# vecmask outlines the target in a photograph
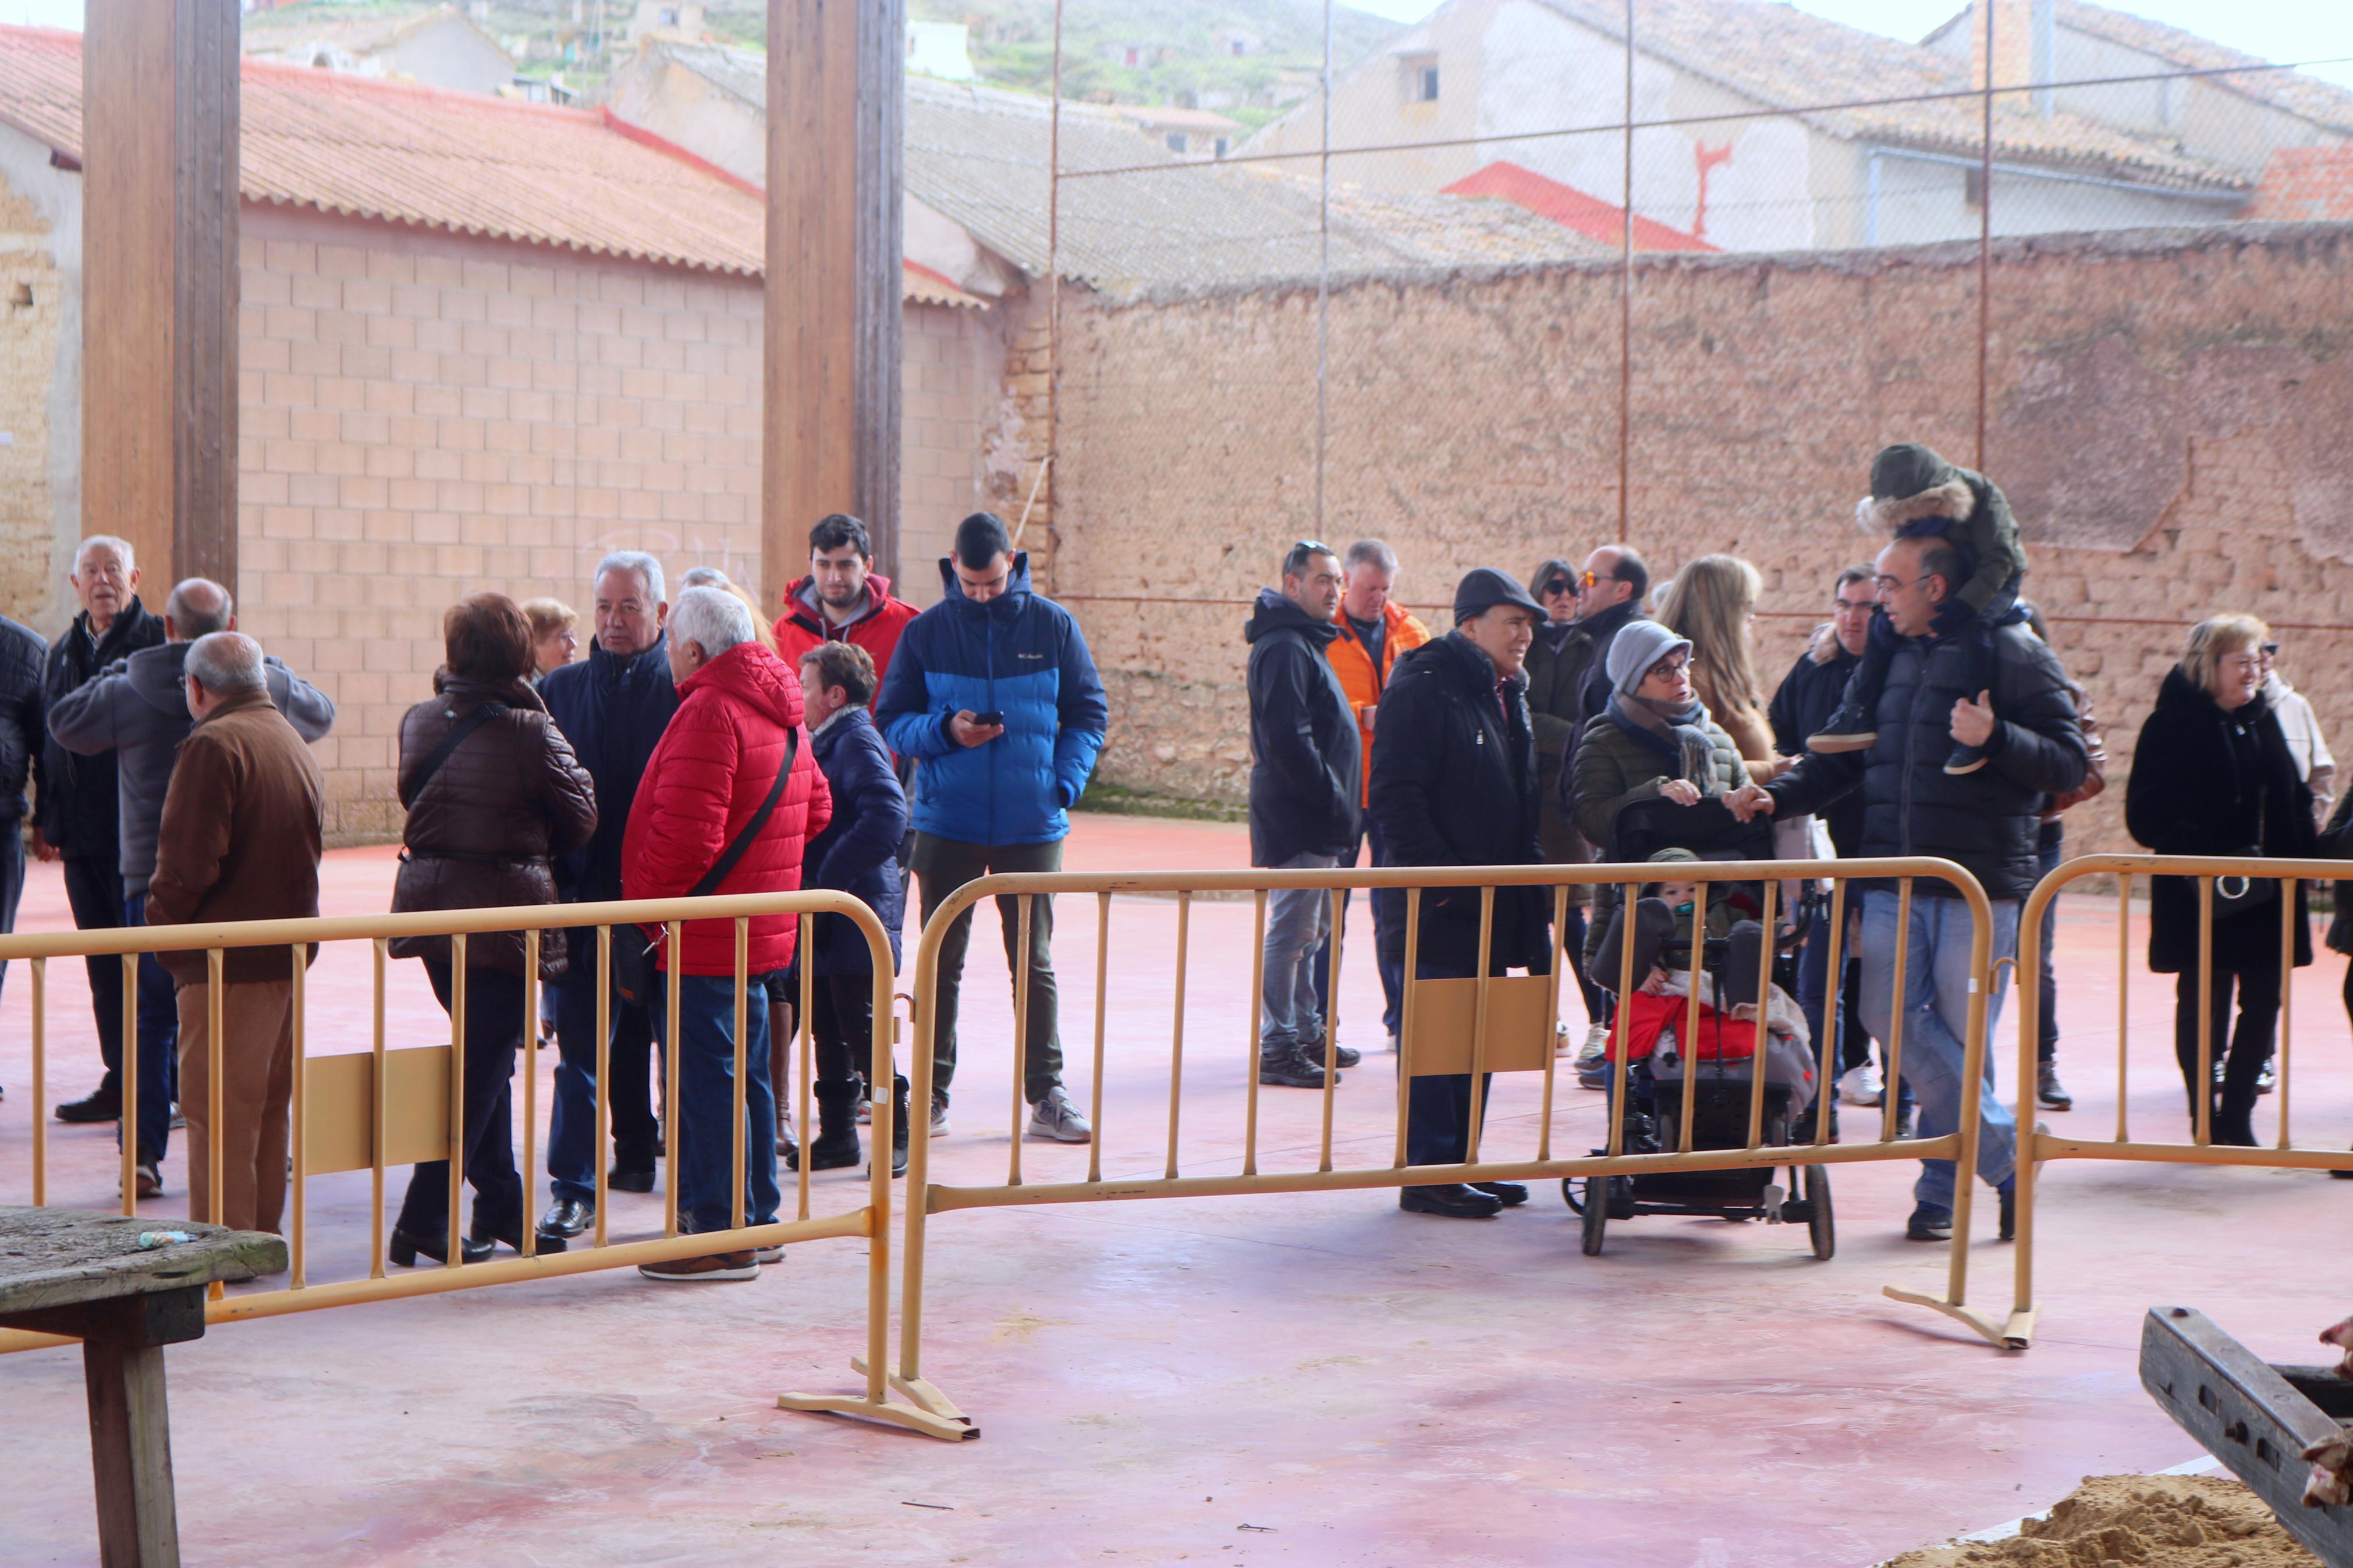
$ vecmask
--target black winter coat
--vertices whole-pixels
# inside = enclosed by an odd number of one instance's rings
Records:
[[[1772,697],[1767,714],[1777,751],[1785,757],[1804,756],[1807,738],[1821,731],[1836,710],[1860,658],[1846,653],[1827,626],[1819,629]],[[1841,857],[1858,855],[1862,824],[1862,797],[1856,790],[1830,804],[1820,814],[1833,846]]]
[[[578,762],[595,783],[597,814],[595,832],[585,846],[558,857],[554,866],[558,893],[565,901],[605,901],[622,898],[622,842],[636,792],[679,700],[667,658],[666,639],[659,637],[650,648],[627,659],[608,653],[592,640],[588,658],[551,670],[538,687],[549,716],[568,741]]]
[[[26,793],[36,762],[46,743],[44,676],[47,648],[35,632],[5,616],[0,616],[0,831],[13,831],[26,811]]]
[[[117,761],[114,752],[78,757],[43,731],[34,773],[37,784],[37,825],[47,841],[69,858],[100,860],[112,866],[120,861]],[[147,613],[135,595],[100,638],[90,636],[89,612],[80,613],[47,651],[42,679],[45,709],[122,658],[166,641],[164,621]]]
[[[1586,661],[1578,689],[1578,721],[1581,725],[1598,718],[1605,710],[1613,688],[1606,668],[1609,651],[1618,631],[1633,620],[1650,618],[1642,613],[1639,601],[1630,599],[1578,623],[1573,636],[1584,645],[1581,651],[1570,656]],[[1569,742],[1573,754],[1574,738]]]
[[[1352,706],[1324,651],[1339,632],[1335,624],[1316,619],[1274,590],[1261,590],[1242,635],[1250,647],[1247,672],[1252,767],[1250,778],[1249,816],[1253,866],[1276,867],[1301,854],[1345,856],[1359,833],[1361,739]]]
[[[1539,865],[1536,752],[1521,679],[1509,687],[1507,721],[1492,660],[1457,631],[1409,653],[1396,665],[1377,713],[1377,747],[1370,784],[1370,813],[1382,830],[1391,865],[1402,866]],[[1419,954],[1433,963],[1476,969],[1482,895],[1476,888],[1432,889],[1422,892]],[[1534,886],[1496,890],[1491,967],[1548,966],[1552,890]],[[1382,954],[1395,963],[1404,957],[1404,921],[1390,920],[1379,936]]]
[[[1859,849],[1862,857],[1939,857],[1954,860],[1976,877],[1992,900],[2022,900],[2039,879],[2039,816],[2047,796],[2075,787],[2089,767],[2088,753],[2062,668],[2051,649],[2017,623],[1994,629],[1993,727],[1984,767],[1966,775],[1946,774],[1942,765],[1953,748],[1949,720],[1956,701],[1978,695],[1965,648],[1950,637],[1905,638],[1893,656],[1875,714],[1878,740],[1866,751],[1831,754],[1810,752],[1767,787],[1779,815],[1823,811],[1859,781],[1864,807]],[[1922,896],[1953,896],[1951,886],[1930,877],[1915,884]]]
[[[888,933],[894,971],[900,956],[904,894],[895,858],[909,822],[909,805],[889,752],[865,707],[852,705],[810,736],[808,745],[832,795],[832,816],[828,825],[803,850],[803,887],[849,892],[872,908]],[[819,914],[813,924],[816,975],[871,974],[873,962],[865,938],[848,918]]]
[[[2310,788],[2299,778],[2275,715],[2259,692],[2246,706],[2228,713],[2177,667],[2168,672],[2136,745],[2126,800],[2126,824],[2134,840],[2158,855],[2239,856],[2260,842],[2263,856],[2308,858],[2316,853]],[[2193,971],[2199,950],[2199,881],[2192,878],[2152,878],[2149,968],[2158,973]],[[2280,906],[2270,900],[2241,915],[2217,915],[2213,927],[2213,963],[2218,969],[2242,969],[2279,963]],[[2306,892],[2302,882],[2295,884],[2296,965],[2313,962]]]

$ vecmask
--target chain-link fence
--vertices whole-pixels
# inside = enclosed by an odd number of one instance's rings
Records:
[[[1852,521],[1875,449],[1916,439],[2002,484],[2027,535],[2030,596],[2116,736],[2118,769],[2190,622],[2222,608],[2263,614],[2282,634],[2281,672],[2310,692],[2327,731],[2353,721],[2352,462],[2331,433],[2353,423],[2353,89],[2079,0],[1980,0],[1917,44],[1875,36],[1762,0],[1454,0],[1358,58],[1296,60],[1304,93],[1252,131],[1204,110],[1063,102],[1055,113],[1048,392],[1029,427],[1050,463],[1046,545],[1056,591],[1079,607],[1123,705],[1106,776],[1157,795],[1236,800],[1247,777],[1238,712],[1242,607],[1295,538],[1386,538],[1405,563],[1398,591],[1440,630],[1454,579],[1472,564],[1514,572],[1622,540],[1645,552],[1656,584],[1699,554],[1730,551],[1760,568],[1757,665],[1766,697],[1826,611],[1838,568],[1873,551]],[[2094,802],[2075,834],[2089,847],[2124,847],[2116,805]]]

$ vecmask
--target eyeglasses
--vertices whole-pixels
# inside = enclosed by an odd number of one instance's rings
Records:
[[[1670,679],[1682,675],[1687,670],[1689,660],[1687,655],[1674,655],[1663,659],[1653,665],[1647,672],[1648,676]]]
[[[1570,578],[1556,577],[1546,581],[1537,591],[1540,597],[1550,597],[1575,592],[1576,584]]]
[[[1596,587],[1605,579],[1602,574],[1588,569],[1580,573],[1576,580],[1577,587],[1580,590]]]
[[[1873,580],[1875,593],[1882,595],[1891,594],[1919,584],[1927,580],[1926,576],[1918,579],[1905,580],[1885,575],[1877,575]]]

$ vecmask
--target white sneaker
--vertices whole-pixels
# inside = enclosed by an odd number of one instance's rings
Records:
[[[1861,1107],[1881,1107],[1884,1102],[1884,1089],[1876,1067],[1867,1061],[1840,1076],[1836,1086],[1840,1098],[1847,1103]]]
[[[1577,1066],[1581,1069],[1599,1066],[1606,1056],[1609,1033],[1609,1025],[1601,1023],[1591,1024],[1577,1057]]]
[[[1092,1141],[1092,1125],[1070,1102],[1062,1088],[1058,1084],[1035,1104],[1027,1130],[1028,1136],[1069,1143],[1086,1143]]]

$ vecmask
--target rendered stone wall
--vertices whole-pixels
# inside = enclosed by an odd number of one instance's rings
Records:
[[[1577,556],[1618,532],[1617,274],[1613,266],[1568,266],[1495,278],[1344,285],[1332,293],[1323,514],[1315,513],[1316,352],[1314,292],[1233,294],[1120,306],[1065,294],[1054,589],[1077,608],[1114,697],[1105,777],[1149,792],[1234,801],[1247,789],[1240,606],[1296,538],[1384,536],[1405,560],[1404,599],[1443,604],[1462,570],[1487,563],[1525,574],[1546,554]],[[2116,790],[2073,819],[2076,849],[2122,849],[2122,787],[2135,734],[2192,621],[2226,608],[2254,611],[2280,627],[2284,672],[2310,694],[2327,730],[2353,742],[2353,227],[2316,224],[2048,238],[2001,244],[1994,267],[1988,468],[2017,504],[2033,563],[2027,592],[2052,615],[2053,642],[2109,725]],[[1729,550],[1757,562],[1766,581],[1757,638],[1768,683],[1794,659],[1841,564],[1872,552],[1851,521],[1873,451],[1892,440],[1922,439],[1965,463],[1975,447],[1978,292],[1973,247],[1828,255],[1637,258],[1628,533],[1662,577],[1699,553]]]

